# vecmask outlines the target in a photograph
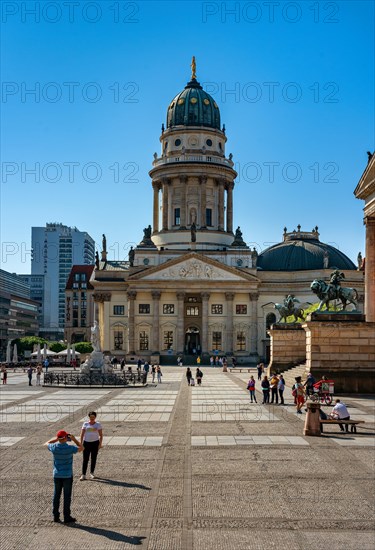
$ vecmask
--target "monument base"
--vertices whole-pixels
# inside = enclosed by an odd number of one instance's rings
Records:
[[[107,359],[101,351],[93,351],[88,358],[80,367],[80,373],[84,374],[88,374],[91,372],[96,372],[104,374],[113,372],[113,368],[109,361],[109,357]]]
[[[366,323],[363,315],[356,313],[335,313],[329,312],[328,314],[322,313],[314,314],[303,326],[306,333],[306,356],[307,368],[319,380],[323,375],[335,381],[335,393],[375,393],[375,323]]]
[[[268,332],[271,339],[269,374],[284,370],[288,368],[305,362],[306,358],[306,336],[301,324],[297,323],[290,324],[284,323],[274,323]]]

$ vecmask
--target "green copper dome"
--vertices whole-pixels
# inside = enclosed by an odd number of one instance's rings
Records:
[[[356,266],[343,252],[332,246],[319,241],[317,227],[311,232],[301,232],[298,225],[298,231],[294,231],[290,233],[284,232],[284,242],[279,243],[268,248],[259,255],[257,263],[257,267],[265,271],[288,271],[311,270],[318,270],[324,268],[332,268],[347,270],[355,270]]]
[[[171,128],[175,126],[202,126],[220,130],[220,111],[214,99],[207,93],[203,89],[201,85],[197,82],[196,78],[192,78],[183,91],[178,94],[171,102],[168,108],[167,115],[167,128]]]

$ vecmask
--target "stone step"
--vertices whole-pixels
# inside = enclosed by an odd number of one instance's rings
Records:
[[[300,376],[302,377],[302,381],[304,381],[307,377],[307,369],[306,364],[302,364],[287,370],[283,372],[284,379],[287,386],[292,386],[295,382],[295,377]]]

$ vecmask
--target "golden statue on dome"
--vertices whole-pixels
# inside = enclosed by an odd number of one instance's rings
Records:
[[[195,56],[192,57],[191,68],[192,72],[191,76],[191,80],[196,80],[196,65]]]

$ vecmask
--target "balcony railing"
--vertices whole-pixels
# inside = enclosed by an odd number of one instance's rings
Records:
[[[212,155],[201,155],[181,154],[180,156],[172,157],[159,157],[153,161],[153,166],[159,166],[165,164],[175,163],[196,162],[201,162],[213,164],[219,164],[224,165],[229,167],[233,167],[234,165],[233,161],[225,158]]]

